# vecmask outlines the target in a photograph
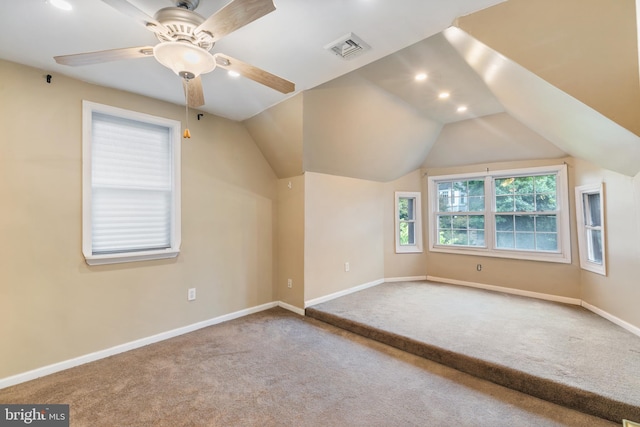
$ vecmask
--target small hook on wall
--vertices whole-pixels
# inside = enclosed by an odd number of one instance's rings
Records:
[[[51,74],[47,74],[46,77],[46,81],[49,85],[50,84],[52,80],[52,76]]]
[[[204,114],[200,113],[198,114],[197,115],[197,120],[200,120],[201,118]]]

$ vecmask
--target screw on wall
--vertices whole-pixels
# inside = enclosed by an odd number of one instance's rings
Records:
[[[477,268],[476,266],[477,271],[482,271],[482,266],[481,264],[477,264]]]

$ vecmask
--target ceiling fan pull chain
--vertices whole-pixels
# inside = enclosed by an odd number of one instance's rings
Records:
[[[185,79],[186,81],[187,89],[185,92],[185,97],[186,117],[186,121],[185,119],[186,126],[183,134],[183,138],[188,139],[186,138],[191,138],[191,135],[188,126],[189,128],[188,120],[189,122],[188,116],[189,118],[189,112],[188,91],[189,93],[188,88],[189,80]]]

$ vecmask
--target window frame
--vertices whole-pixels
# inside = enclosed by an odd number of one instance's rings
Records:
[[[606,268],[606,228],[604,206],[604,183],[598,183],[579,186],[575,188],[576,208],[576,219],[580,265],[581,269],[605,276],[607,275]],[[586,206],[584,198],[587,195],[592,195],[599,194],[600,198],[599,204],[600,214],[600,227],[594,227],[587,226],[585,222],[585,210]],[[588,229],[600,230],[601,236],[602,264],[590,260],[588,255],[590,251],[590,241],[587,236]]]
[[[396,191],[395,194],[395,222],[395,241],[396,253],[423,253],[422,236],[422,224],[421,201],[421,192]],[[410,245],[400,245],[400,224],[407,221],[400,220],[400,211],[399,206],[401,198],[414,199],[414,218],[413,222],[414,226],[414,244]]]
[[[181,237],[180,152],[180,139],[181,121],[174,120],[83,100],[82,109],[82,249],[85,260],[89,265],[97,265],[172,258],[177,257],[180,251]],[[98,113],[110,116],[157,125],[169,128],[171,151],[171,169],[172,191],[170,239],[172,244],[168,248],[143,250],[102,254],[93,254],[92,223],[92,200],[93,196],[92,179],[92,133],[93,113]]]
[[[562,263],[571,263],[570,215],[569,210],[568,181],[566,164],[558,165],[490,171],[434,176],[428,176],[428,209],[429,251],[436,252],[516,259]],[[500,213],[496,212],[496,197],[494,185],[495,180],[502,178],[534,176],[556,174],[556,187],[558,248],[557,252],[534,251],[496,248],[495,216]],[[477,180],[484,179],[485,199],[485,246],[461,246],[441,245],[437,243],[437,218],[438,196],[437,183],[444,181],[454,181]]]

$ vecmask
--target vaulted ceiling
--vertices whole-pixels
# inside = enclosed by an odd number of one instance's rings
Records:
[[[489,162],[563,157],[569,155],[587,160],[604,168],[632,176],[640,171],[640,77],[638,70],[637,24],[634,0],[622,0],[613,7],[607,0],[536,0],[511,0],[458,19],[453,27],[301,94],[295,98],[244,122],[280,177],[311,171],[383,181],[395,179],[419,167],[444,167]],[[292,115],[282,115],[287,102],[295,102],[298,110]],[[264,132],[266,123],[281,132],[268,135]],[[413,77],[422,71],[428,75],[427,80],[417,81]],[[438,94],[444,91],[450,93],[447,99],[439,99]],[[468,108],[462,113],[456,110],[461,104]]]

